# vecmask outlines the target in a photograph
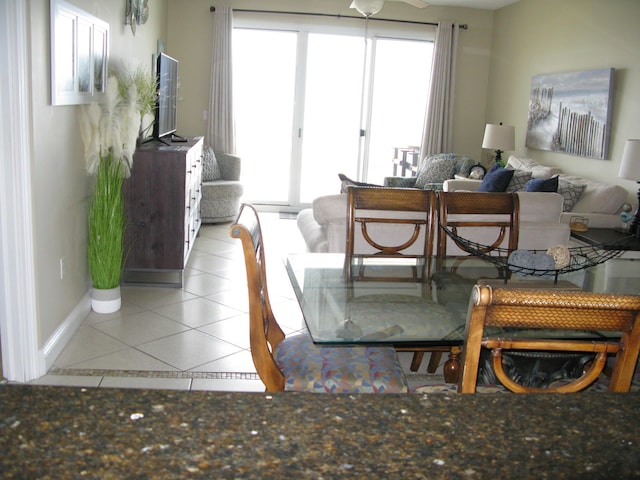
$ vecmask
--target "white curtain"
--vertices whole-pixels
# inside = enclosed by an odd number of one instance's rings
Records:
[[[235,136],[235,126],[233,112],[232,69],[232,50],[233,12],[230,6],[217,6],[214,14],[211,79],[209,110],[206,140],[216,151],[232,154],[236,153]]]
[[[450,21],[441,21],[438,25],[435,41],[431,78],[431,85],[425,118],[423,137],[421,147],[420,160],[429,154],[450,152],[452,148],[453,111],[456,53],[459,27]]]

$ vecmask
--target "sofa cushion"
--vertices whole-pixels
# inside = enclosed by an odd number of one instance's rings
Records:
[[[222,177],[220,168],[213,150],[211,146],[205,145],[203,151],[203,164],[202,179],[204,182],[211,181],[220,180]]]
[[[498,163],[495,163],[489,170],[484,177],[480,186],[477,192],[504,192],[509,184],[514,174],[515,170],[502,168]]]
[[[525,170],[518,170],[516,169],[509,183],[506,188],[506,192],[510,193],[523,190],[525,185],[532,177],[532,172]]]
[[[571,211],[576,203],[577,203],[584,190],[587,185],[574,183],[568,180],[561,178],[559,178],[558,188],[557,192],[563,196],[564,200],[563,211]]]
[[[526,221],[535,222],[550,222],[559,223],[561,217],[563,205],[563,199],[561,195],[548,193],[519,191],[517,194],[519,198],[520,208],[520,222]]]
[[[538,164],[538,163],[530,159],[511,155],[507,162],[507,166],[519,170],[526,170],[532,172],[532,178],[537,178],[548,179],[555,175],[561,174],[562,170],[556,167],[550,167]]]
[[[535,178],[530,180],[526,183],[524,187],[524,191],[529,192],[557,192],[558,188],[558,175],[548,179]]]
[[[432,156],[425,159],[418,173],[415,186],[419,188],[424,188],[429,184],[441,184],[448,179],[453,178],[456,166],[456,157],[442,156]]]
[[[570,211],[580,213],[594,213],[617,214],[625,201],[628,194],[625,189],[617,185],[586,185],[584,190],[578,201]]]

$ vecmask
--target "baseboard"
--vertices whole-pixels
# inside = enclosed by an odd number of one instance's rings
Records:
[[[87,317],[91,310],[91,301],[90,294],[88,291],[72,311],[49,338],[40,351],[40,357],[43,359],[45,367],[45,373],[49,371],[58,357]]]

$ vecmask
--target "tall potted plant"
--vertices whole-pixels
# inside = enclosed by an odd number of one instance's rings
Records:
[[[108,79],[105,92],[101,102],[80,107],[80,128],[85,150],[85,158],[88,174],[95,177],[89,210],[89,225],[88,260],[92,284],[92,309],[99,313],[109,313],[119,310],[121,304],[120,285],[124,255],[123,236],[125,224],[122,186],[124,179],[130,175],[140,124],[140,112],[136,87],[132,83],[123,93],[119,89],[119,81],[113,76]]]

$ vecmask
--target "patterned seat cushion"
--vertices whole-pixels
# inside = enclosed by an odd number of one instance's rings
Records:
[[[277,364],[285,377],[285,391],[325,393],[408,393],[408,385],[395,351],[392,347],[380,346],[321,346],[315,345],[308,334],[301,334],[285,338],[276,348],[274,356]]]

